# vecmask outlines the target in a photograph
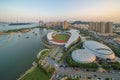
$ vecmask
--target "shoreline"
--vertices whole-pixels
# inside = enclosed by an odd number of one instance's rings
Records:
[[[31,67],[22,74],[18,77],[20,78],[16,78],[16,80],[20,80],[27,74],[33,71],[37,66],[38,65],[34,62],[33,62]]]
[[[27,28],[16,29],[3,31],[0,31],[0,35],[3,35],[11,33],[14,33],[25,32],[23,33],[31,31],[31,29],[38,28],[40,27],[38,26],[35,27]]]

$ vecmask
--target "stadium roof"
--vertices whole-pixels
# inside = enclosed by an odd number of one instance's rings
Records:
[[[52,38],[52,34],[55,32],[53,30],[51,33],[50,31],[47,35],[47,38],[50,40],[54,39]]]
[[[93,62],[96,58],[97,57],[93,54],[89,52],[84,49],[79,49],[77,50],[76,50],[72,52],[72,56],[73,60],[75,60],[77,62],[82,63],[86,63]]]
[[[101,54],[105,54],[105,55],[109,54],[108,55],[113,53],[113,52],[110,48],[103,44],[95,41],[85,41],[83,45],[91,50],[92,50]]]
[[[71,33],[71,35],[69,39],[65,45],[66,48],[70,47],[68,46],[71,45],[71,43],[72,43],[79,38],[80,35],[79,34],[80,32],[79,31],[75,29],[70,29],[72,30],[67,31]]]

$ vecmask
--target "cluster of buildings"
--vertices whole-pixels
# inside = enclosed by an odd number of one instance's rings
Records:
[[[73,27],[76,28],[81,29],[88,30],[89,26],[88,24],[74,24]]]
[[[103,44],[95,41],[88,41],[86,39],[83,43],[83,49],[79,49],[72,52],[72,55],[71,55],[74,61],[81,63],[88,63],[93,62],[97,59],[96,58],[107,60],[110,61],[114,61],[115,59],[116,58],[114,53],[110,48]],[[52,35],[56,34],[58,32],[50,32],[47,34],[47,38],[50,43],[57,45],[64,45],[65,48],[69,48],[73,43],[77,42],[80,37],[80,33],[79,31],[75,29],[71,29],[71,30],[65,32],[69,34],[67,35],[71,35],[70,36],[67,42],[65,43],[60,43],[53,41],[52,40]]]
[[[112,26],[113,28],[113,23],[111,22],[89,22],[89,29],[90,31],[94,31],[104,35],[105,34],[111,34],[112,36],[113,32],[113,30]]]
[[[70,25],[71,24],[67,21],[61,22],[46,22],[44,25],[44,23],[41,19],[39,22],[39,26],[41,27],[45,26],[43,27],[49,27],[47,28],[54,27],[62,27],[62,29],[69,29]]]
[[[39,26],[42,27],[44,26],[44,23],[41,19],[39,22]]]
[[[110,48],[103,44],[95,41],[85,41],[83,44],[83,49],[79,49],[72,52],[72,56],[73,60],[77,61],[75,62],[84,63],[90,63],[95,61],[97,59],[95,58],[103,59],[109,61],[114,61],[115,59],[116,58],[114,53]]]

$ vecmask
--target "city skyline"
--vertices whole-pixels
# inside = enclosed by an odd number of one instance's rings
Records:
[[[14,0],[0,0],[0,17],[0,21],[34,21],[44,20],[45,21],[61,21],[66,20],[70,21],[75,20],[94,21],[105,21],[120,22],[119,19],[120,21],[120,0],[58,0],[60,1],[54,0],[22,0],[18,1]]]

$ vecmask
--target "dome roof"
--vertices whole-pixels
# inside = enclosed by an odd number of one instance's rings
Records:
[[[96,58],[94,54],[90,53],[87,51],[83,49],[79,49],[77,50],[76,50],[72,52],[72,56],[73,60],[77,61],[75,62],[84,63],[88,63],[93,62]]]

